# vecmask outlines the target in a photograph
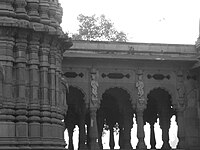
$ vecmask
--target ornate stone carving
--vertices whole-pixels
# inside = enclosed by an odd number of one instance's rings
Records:
[[[59,2],[58,4],[58,8],[56,12],[56,19],[60,25],[62,22],[62,20],[63,10]]]
[[[60,31],[51,26],[47,26],[48,20],[48,10],[49,0],[40,0],[40,16],[39,15],[39,0],[0,0],[0,72],[0,125],[0,135],[0,147],[5,150],[10,149],[47,149],[52,145],[54,150],[64,149],[64,127],[62,121],[66,112],[65,101],[66,90],[61,83],[61,70],[62,50],[68,48],[71,44],[66,44],[70,39]],[[57,7],[57,1],[52,2],[56,5],[55,11]],[[40,17],[42,21],[40,23]]]
[[[47,1],[44,0],[42,1],[40,1],[39,6],[39,12],[41,20],[40,21],[41,23],[48,24],[50,23],[50,20],[48,15],[49,9],[49,0],[45,0]]]
[[[145,106],[146,105],[146,101],[144,97],[144,85],[143,78],[143,74],[141,70],[139,70],[138,73],[138,78],[136,83],[136,87],[138,91],[138,104],[142,106]]]
[[[177,107],[185,107],[185,94],[184,79],[183,72],[181,71],[180,70],[177,74],[177,76],[176,81],[177,79],[176,86],[177,94],[178,102],[179,106]]]
[[[15,14],[13,6],[14,0],[1,0],[0,3],[0,16],[4,16],[11,17],[15,16]]]
[[[15,0],[15,4],[14,2],[15,6],[15,12],[17,17],[21,19],[29,19],[28,14],[27,16],[26,8],[25,8],[27,4],[26,1],[27,0]]]
[[[92,101],[97,101],[98,99],[98,88],[99,84],[98,86],[97,76],[97,72],[94,70],[92,70],[91,75],[91,97]]]
[[[49,10],[50,20],[51,20],[50,24],[55,27],[57,26],[57,22],[55,18],[57,9],[56,2],[55,4],[54,0],[50,0],[50,5]]]
[[[39,21],[40,19],[38,11],[39,5],[39,0],[26,0],[27,2],[28,14],[30,18],[31,21]]]

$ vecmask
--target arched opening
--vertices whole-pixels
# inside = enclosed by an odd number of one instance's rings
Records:
[[[131,141],[131,131],[133,124],[133,116],[134,112],[130,101],[130,97],[129,93],[125,90],[121,88],[115,87],[116,88],[111,88],[107,90],[103,93],[100,107],[97,113],[98,131],[99,139],[98,137],[99,143],[99,145],[101,149],[109,149],[107,148],[114,149],[130,149],[132,148]],[[109,134],[109,136],[105,136],[106,138],[110,137],[107,139],[108,143],[104,143],[108,146],[105,146],[103,142],[102,143],[102,138],[105,133]]]
[[[70,150],[73,150],[79,148],[86,148],[87,142],[87,138],[86,131],[85,126],[86,128],[86,121],[87,111],[84,99],[84,95],[85,96],[81,90],[75,87],[71,86],[69,88],[69,93],[67,97],[67,102],[68,108],[67,113],[65,117],[65,124],[67,131],[67,133],[65,133],[66,137],[67,148]]]
[[[176,145],[174,146],[175,143],[170,145],[170,138],[169,131],[173,130],[177,132],[177,126],[178,125],[174,124],[175,120],[175,118],[174,120],[176,114],[173,108],[173,106],[171,100],[171,96],[166,90],[159,88],[152,90],[147,96],[148,99],[147,103],[147,107],[144,112],[144,122],[149,124],[150,128],[150,148],[153,149],[159,148],[164,149],[170,149],[176,147]],[[173,119],[173,125],[174,129],[170,128],[171,123],[171,119]],[[176,141],[177,139],[177,134],[175,139]],[[159,134],[154,133],[156,132],[159,132]]]

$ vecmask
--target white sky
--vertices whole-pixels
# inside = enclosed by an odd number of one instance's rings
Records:
[[[122,0],[59,0],[63,8],[64,15],[63,16],[63,22],[61,25],[64,31],[71,33],[76,33],[79,27],[78,25],[77,16],[80,14],[87,15],[91,15],[95,14],[99,16],[99,15],[103,14],[114,23],[114,25],[118,31],[124,31],[128,36],[130,42],[160,43],[181,44],[194,44],[199,34],[200,0]]]

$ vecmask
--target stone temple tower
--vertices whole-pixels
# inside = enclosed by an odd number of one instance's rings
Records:
[[[62,77],[61,65],[62,55],[65,49],[69,48],[72,44],[68,36],[63,33],[60,25],[62,18],[62,9],[57,0],[0,0],[0,149],[5,150],[14,150],[19,149],[26,150],[47,150],[51,149],[58,150],[64,149],[65,145],[64,138],[64,132],[63,119],[67,108],[65,99],[66,91],[66,84]]]

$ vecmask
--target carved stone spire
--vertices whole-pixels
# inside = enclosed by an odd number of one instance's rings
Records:
[[[58,2],[54,0],[51,0],[51,10],[49,10],[49,4],[50,0],[0,0],[0,82],[0,149],[8,150],[9,149],[49,149],[50,145],[55,150],[64,149],[65,145],[64,134],[64,125],[62,121],[66,112],[66,88],[61,84],[62,78],[61,65],[62,53],[72,45],[67,35],[62,32],[60,26],[61,18],[55,18]],[[49,11],[51,11],[50,18],[49,17]],[[59,32],[57,32],[57,28],[59,28]],[[52,42],[53,38],[56,42]]]
[[[200,18],[199,20],[199,38],[198,36],[197,40],[195,44],[198,51],[200,51]]]

